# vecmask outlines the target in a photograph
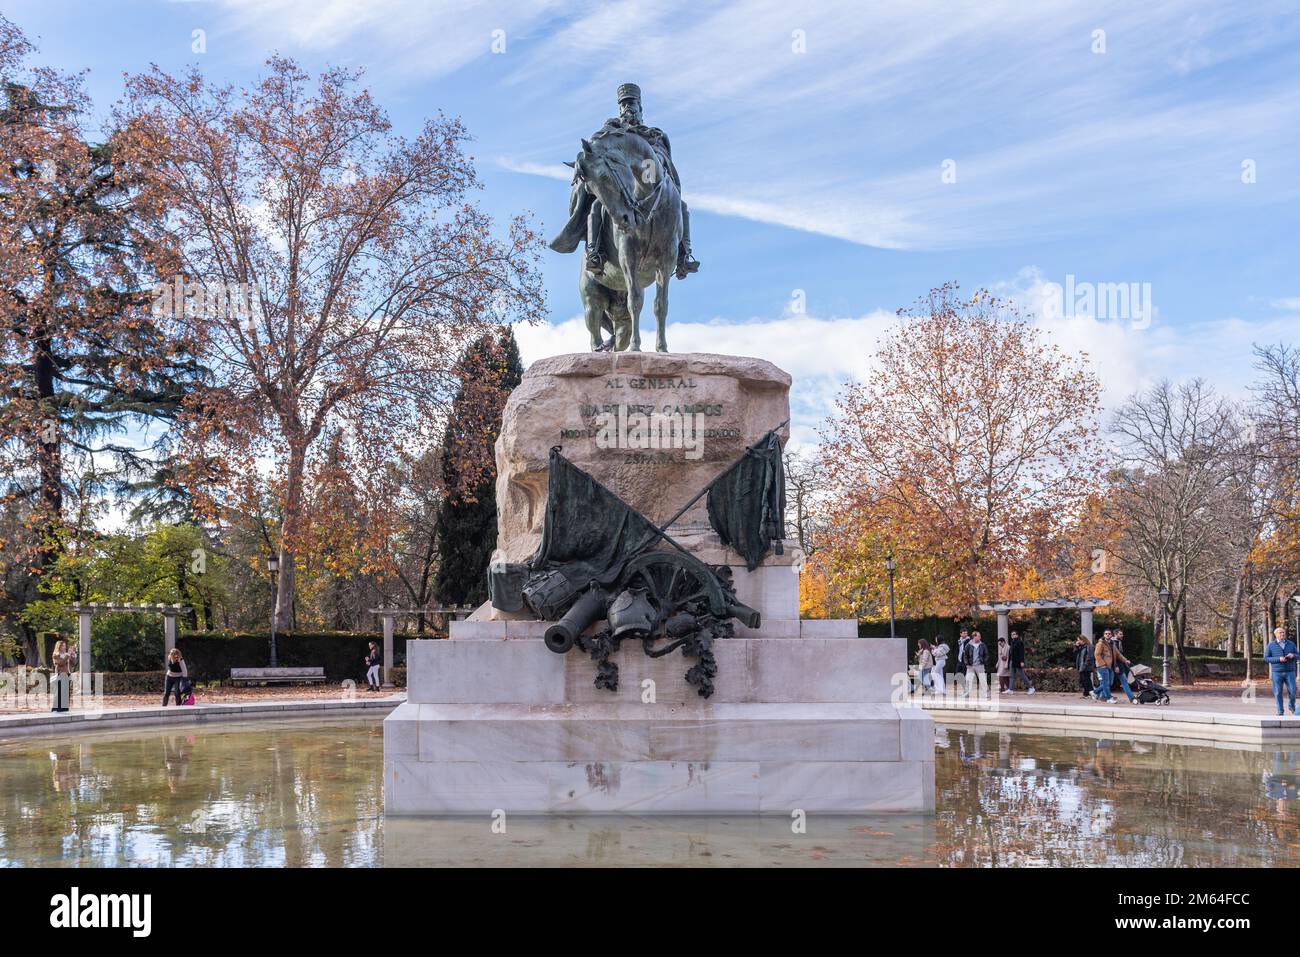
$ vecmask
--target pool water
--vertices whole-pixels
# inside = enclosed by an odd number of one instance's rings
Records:
[[[1300,752],[940,727],[936,733],[937,815],[811,816],[800,833],[785,816],[738,818],[507,817],[503,828],[489,819],[385,819],[382,810],[382,722],[372,716],[335,720],[220,725],[191,730],[149,729],[0,744],[0,866],[108,865],[165,866],[697,865],[1096,866],[1294,866],[1300,862]]]

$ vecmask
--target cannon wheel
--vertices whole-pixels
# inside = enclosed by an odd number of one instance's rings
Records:
[[[715,576],[706,564],[672,551],[659,550],[644,553],[630,560],[619,579],[618,589],[633,587],[647,589],[647,598],[659,613],[657,628],[674,615],[683,611],[704,614],[726,608],[727,603]]]

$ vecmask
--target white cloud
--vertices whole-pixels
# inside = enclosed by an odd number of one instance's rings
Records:
[[[1000,297],[1014,301],[1026,317],[1066,354],[1085,354],[1102,385],[1102,408],[1114,411],[1127,397],[1164,379],[1204,378],[1224,394],[1243,400],[1254,377],[1254,345],[1294,339],[1295,323],[1291,317],[1252,322],[1233,317],[1175,325],[1165,320],[1157,308],[1150,323],[1053,314],[1042,309],[1049,281],[1037,267],[1024,268],[1013,280],[990,284]],[[791,399],[793,440],[798,444],[816,443],[818,429],[832,412],[835,399],[847,380],[861,380],[871,373],[876,343],[900,322],[894,314],[879,310],[858,317],[821,317],[787,312],[782,316],[737,322],[670,322],[666,333],[673,352],[708,352],[765,358],[792,375]],[[548,356],[585,350],[589,336],[580,316],[559,322],[514,327],[525,364]]]
[[[1174,323],[1159,310],[1159,288],[1152,293],[1156,306],[1151,322],[1095,318],[1089,315],[1063,316],[1044,309],[1049,279],[1036,267],[1025,267],[1014,280],[994,285],[998,294],[1013,301],[1064,351],[1087,354],[1103,385],[1103,407],[1113,410],[1134,392],[1144,390],[1163,379],[1176,380],[1202,377],[1228,396],[1245,399],[1254,376],[1254,347],[1295,338],[1295,320],[1288,318],[1249,321],[1236,317]],[[1106,281],[1097,277],[1079,277],[1083,280]]]

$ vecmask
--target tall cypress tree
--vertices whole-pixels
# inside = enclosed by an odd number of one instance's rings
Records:
[[[458,367],[460,387],[455,398],[444,439],[441,464],[444,493],[437,524],[439,562],[434,591],[441,605],[479,604],[487,600],[486,571],[497,541],[494,446],[502,425],[502,413],[509,394],[521,381],[523,369],[516,340],[508,327],[499,334],[480,337],[467,350]]]

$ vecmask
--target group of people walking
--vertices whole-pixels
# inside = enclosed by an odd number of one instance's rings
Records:
[[[1112,704],[1118,700],[1112,693],[1113,684],[1118,681],[1130,704],[1137,704],[1137,699],[1131,688],[1131,676],[1132,664],[1122,651],[1123,629],[1105,630],[1095,644],[1085,635],[1080,634],[1073,644],[1076,665],[1082,697]]]
[[[995,651],[984,642],[978,630],[962,629],[957,645],[955,672],[961,676],[960,689],[964,698],[976,691],[981,699],[988,696],[989,664],[995,661],[1000,693],[1011,695],[1022,688],[1032,695],[1036,690],[1025,669],[1025,643],[1018,633],[1012,630],[1007,638],[999,637]],[[1118,700],[1111,692],[1116,683],[1131,703],[1138,703],[1131,686],[1132,664],[1123,652],[1123,629],[1105,630],[1095,643],[1082,633],[1074,640],[1073,646],[1082,697],[1113,704]],[[941,695],[946,693],[945,671],[951,648],[937,636],[933,642],[921,639],[916,655],[918,689]],[[1275,672],[1282,675],[1281,684],[1276,676],[1273,682],[1281,714],[1281,687],[1289,687],[1292,714],[1294,710],[1298,653],[1294,643],[1286,642],[1290,651],[1279,644]]]
[[[991,649],[984,643],[978,630],[962,629],[958,639],[956,658],[956,674],[962,676],[961,691],[963,697],[969,697],[973,691],[977,691],[979,698],[986,698],[988,694],[988,667]],[[1029,694],[1035,694],[1035,688],[1025,670],[1025,645],[1017,632],[1011,631],[1009,638],[999,637],[996,653],[996,672],[1001,693],[1013,694],[1017,686],[1023,684]],[[937,635],[933,643],[922,638],[916,652],[918,688],[923,691],[930,690],[939,696],[947,693],[945,673],[951,648]]]

